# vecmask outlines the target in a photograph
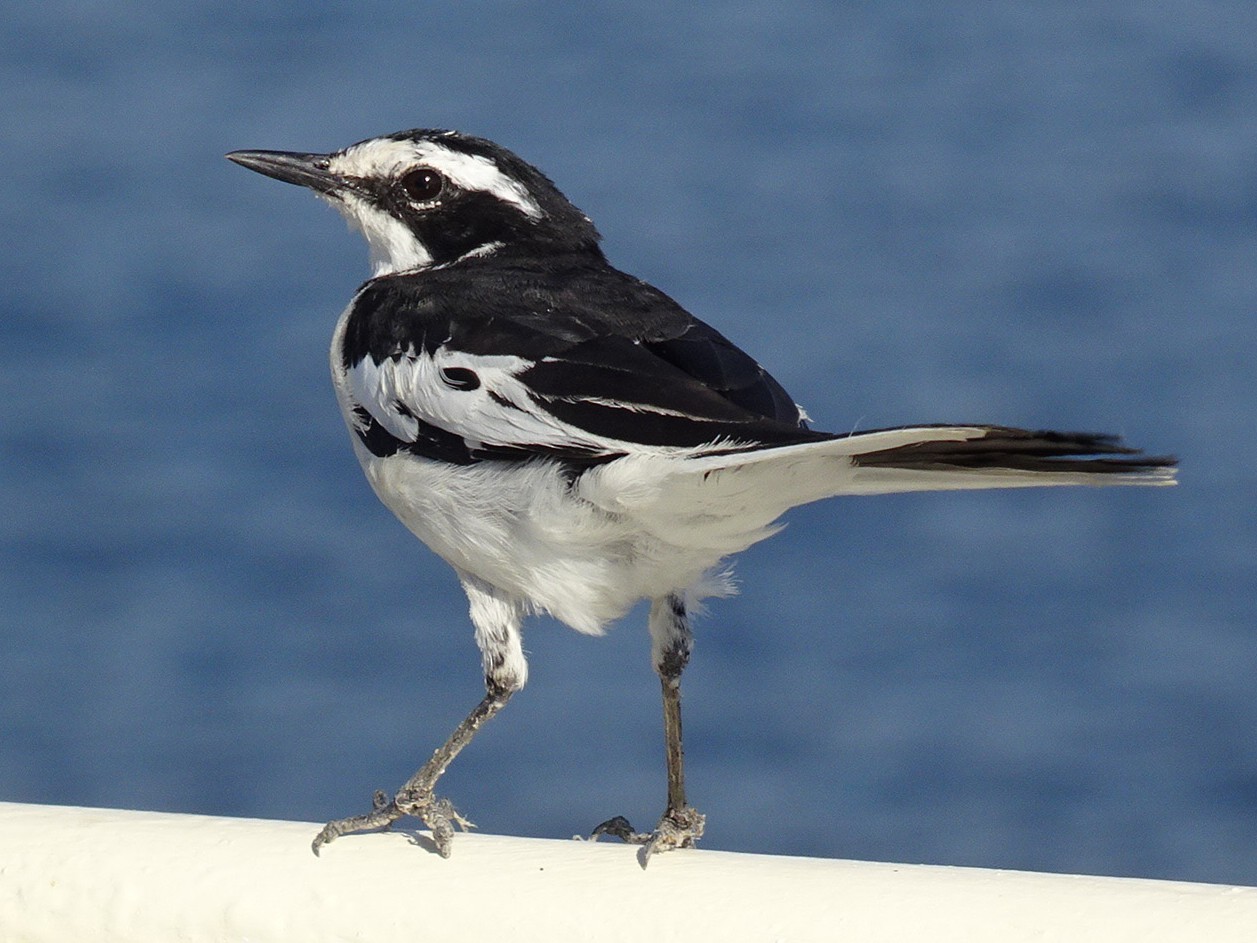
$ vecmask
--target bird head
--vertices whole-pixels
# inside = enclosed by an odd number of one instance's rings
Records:
[[[490,141],[452,131],[416,129],[362,141],[339,151],[325,154],[258,150],[236,151],[226,155],[229,160],[272,178],[309,188],[337,208],[368,242],[374,276],[420,270],[502,250],[521,250],[537,253],[596,252],[599,236],[591,221],[542,173],[510,151]]]

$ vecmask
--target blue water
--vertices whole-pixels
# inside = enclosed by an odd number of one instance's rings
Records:
[[[740,558],[741,598],[712,604],[684,690],[691,795],[709,817],[708,848],[1257,883],[1257,121],[1257,8],[1251,2],[831,3],[773,0],[678,10],[674,4],[370,4],[300,8],[261,4],[38,4],[10,10],[0,42],[0,211],[6,237],[0,261],[0,798],[319,820],[363,810],[372,789],[398,786],[481,695],[479,663],[455,578],[376,504],[357,470],[326,379],[326,343],[336,315],[365,273],[365,247],[309,195],[244,172],[220,157],[231,148],[325,149],[414,125],[455,127],[498,139],[545,169],[601,227],[613,262],[659,285],[760,357],[824,428],[842,430],[920,421],[983,421],[1116,432],[1184,460],[1180,489],[911,496],[839,501],[792,512],[787,532]],[[543,619],[527,626],[532,682],[451,769],[443,788],[485,830],[563,838],[618,812],[649,825],[664,800],[658,694],[639,610],[604,639],[586,639]]]

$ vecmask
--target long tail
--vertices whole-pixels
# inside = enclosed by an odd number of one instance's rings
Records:
[[[632,515],[640,526],[678,540],[682,534],[702,546],[747,546],[772,532],[772,523],[789,508],[829,497],[923,491],[1078,485],[1125,485],[1160,486],[1176,484],[1176,458],[1147,456],[1108,435],[1027,430],[998,426],[936,426],[887,429],[788,446],[711,454],[682,461],[632,457],[608,464],[587,477],[581,494],[605,508]]]
[[[953,427],[949,426],[924,426],[853,435],[840,440],[851,447],[852,490],[837,493],[882,493],[900,491],[1067,485],[1175,485],[1177,459],[1165,456],[1146,456],[1139,450],[1125,446],[1116,436],[1052,431],[1032,431],[1000,426]]]

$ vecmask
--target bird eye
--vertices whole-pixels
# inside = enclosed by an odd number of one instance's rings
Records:
[[[409,172],[401,178],[400,185],[410,199],[417,202],[425,202],[436,198],[442,191],[444,187],[444,178],[436,171],[426,168],[421,168]]]

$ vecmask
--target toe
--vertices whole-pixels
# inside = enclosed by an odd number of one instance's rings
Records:
[[[595,841],[603,835],[614,837],[631,844],[643,844],[651,838],[649,834],[636,832],[629,821],[623,816],[616,816],[607,820],[595,827],[590,835],[590,840]]]

